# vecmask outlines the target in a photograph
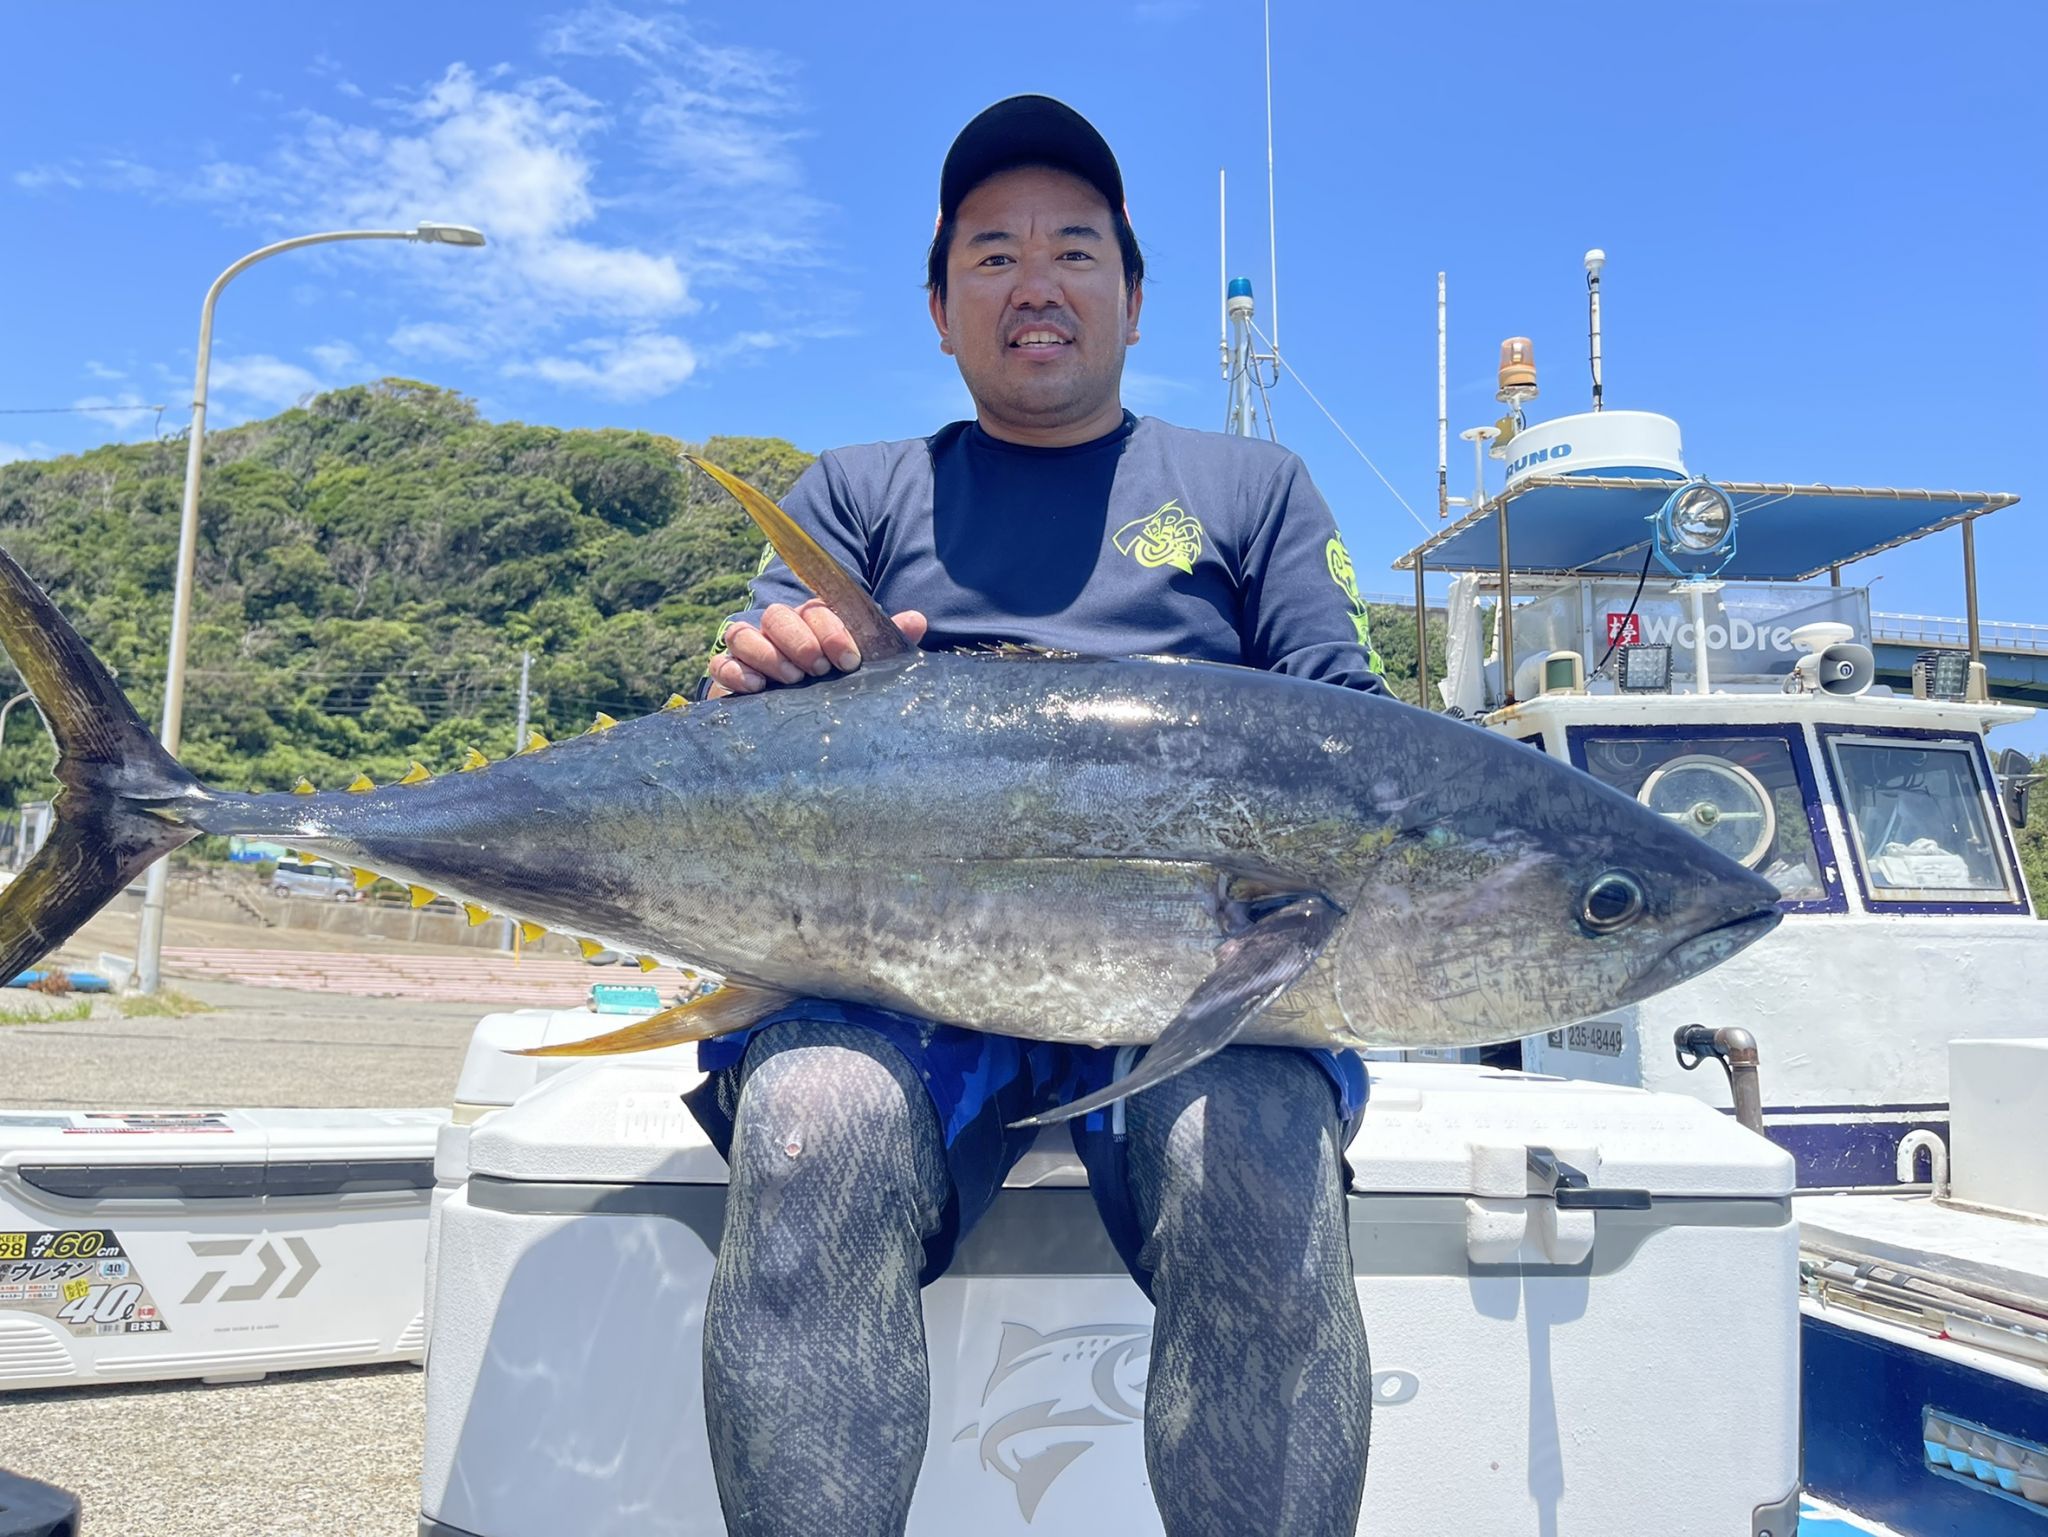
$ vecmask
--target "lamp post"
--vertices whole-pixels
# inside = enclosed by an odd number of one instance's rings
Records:
[[[31,699],[31,694],[25,690],[9,698],[0,708],[0,743],[4,743],[4,733],[8,717],[18,705]],[[16,840],[14,857],[14,867],[18,869],[22,861],[21,842],[26,825],[18,822],[15,831]]]
[[[194,575],[212,325],[216,303],[226,285],[249,266],[283,252],[320,243],[362,240],[391,239],[479,248],[487,243],[484,234],[468,226],[424,221],[412,230],[357,230],[317,233],[277,242],[252,252],[229,266],[210,286],[203,301],[198,343],[192,418],[182,504],[179,546],[160,741],[174,757],[181,747],[185,657],[189,639],[191,596]],[[142,993],[154,993],[158,987],[169,862],[160,860],[149,870],[140,924],[135,984]]]

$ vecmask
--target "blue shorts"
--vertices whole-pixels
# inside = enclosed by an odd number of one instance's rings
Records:
[[[928,1284],[946,1270],[960,1241],[992,1203],[1008,1173],[1037,1140],[1036,1128],[1013,1129],[1012,1123],[1107,1086],[1130,1071],[1144,1047],[1090,1048],[974,1031],[859,1005],[803,999],[749,1028],[699,1044],[699,1067],[712,1077],[705,1090],[687,1096],[691,1109],[721,1155],[729,1155],[739,1077],[747,1046],[756,1033],[778,1023],[801,1019],[873,1029],[899,1051],[920,1075],[939,1119],[952,1187],[938,1230],[926,1244],[921,1284]],[[1135,1281],[1150,1295],[1151,1274],[1140,1263],[1143,1235],[1130,1187],[1122,1101],[1069,1123],[1075,1148],[1089,1175],[1090,1189],[1111,1240]],[[1351,1051],[1305,1050],[1330,1078],[1346,1144],[1355,1132],[1370,1092],[1364,1061]]]

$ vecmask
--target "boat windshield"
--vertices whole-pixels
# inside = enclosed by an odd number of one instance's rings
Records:
[[[1786,903],[1793,906],[1839,902],[1826,881],[1806,808],[1813,798],[1802,777],[1791,739],[1777,732],[1738,733],[1723,727],[1697,733],[1658,728],[1653,735],[1638,731],[1573,730],[1574,759],[1588,772],[1773,881]]]
[[[1837,798],[1846,818],[1872,903],[2012,903],[2018,896],[2000,849],[1989,793],[1975,741],[1963,737],[1943,739],[1830,733],[1827,739]]]

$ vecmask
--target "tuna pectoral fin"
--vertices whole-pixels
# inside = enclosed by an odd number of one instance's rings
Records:
[[[1133,1073],[1105,1089],[1013,1124],[1040,1127],[1078,1117],[1159,1083],[1204,1060],[1231,1043],[1253,1019],[1306,971],[1342,920],[1343,911],[1316,893],[1281,898],[1246,929],[1220,946],[1215,967],[1147,1052]]]
[[[579,1041],[527,1049],[513,1054],[541,1058],[625,1054],[714,1037],[750,1026],[788,1002],[792,995],[730,982],[717,991],[670,1008],[633,1025]]]
[[[684,455],[687,461],[706,473],[740,502],[796,577],[845,624],[861,654],[862,664],[869,667],[893,658],[915,655],[917,650],[879,606],[863,586],[770,498],[738,477],[695,455]]]

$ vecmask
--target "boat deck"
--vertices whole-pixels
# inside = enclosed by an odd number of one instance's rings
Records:
[[[1961,1287],[1996,1293],[2048,1315],[2048,1223],[1939,1203],[1923,1195],[1818,1195],[1797,1198],[1794,1206],[1802,1228],[1802,1242],[1926,1272]]]

